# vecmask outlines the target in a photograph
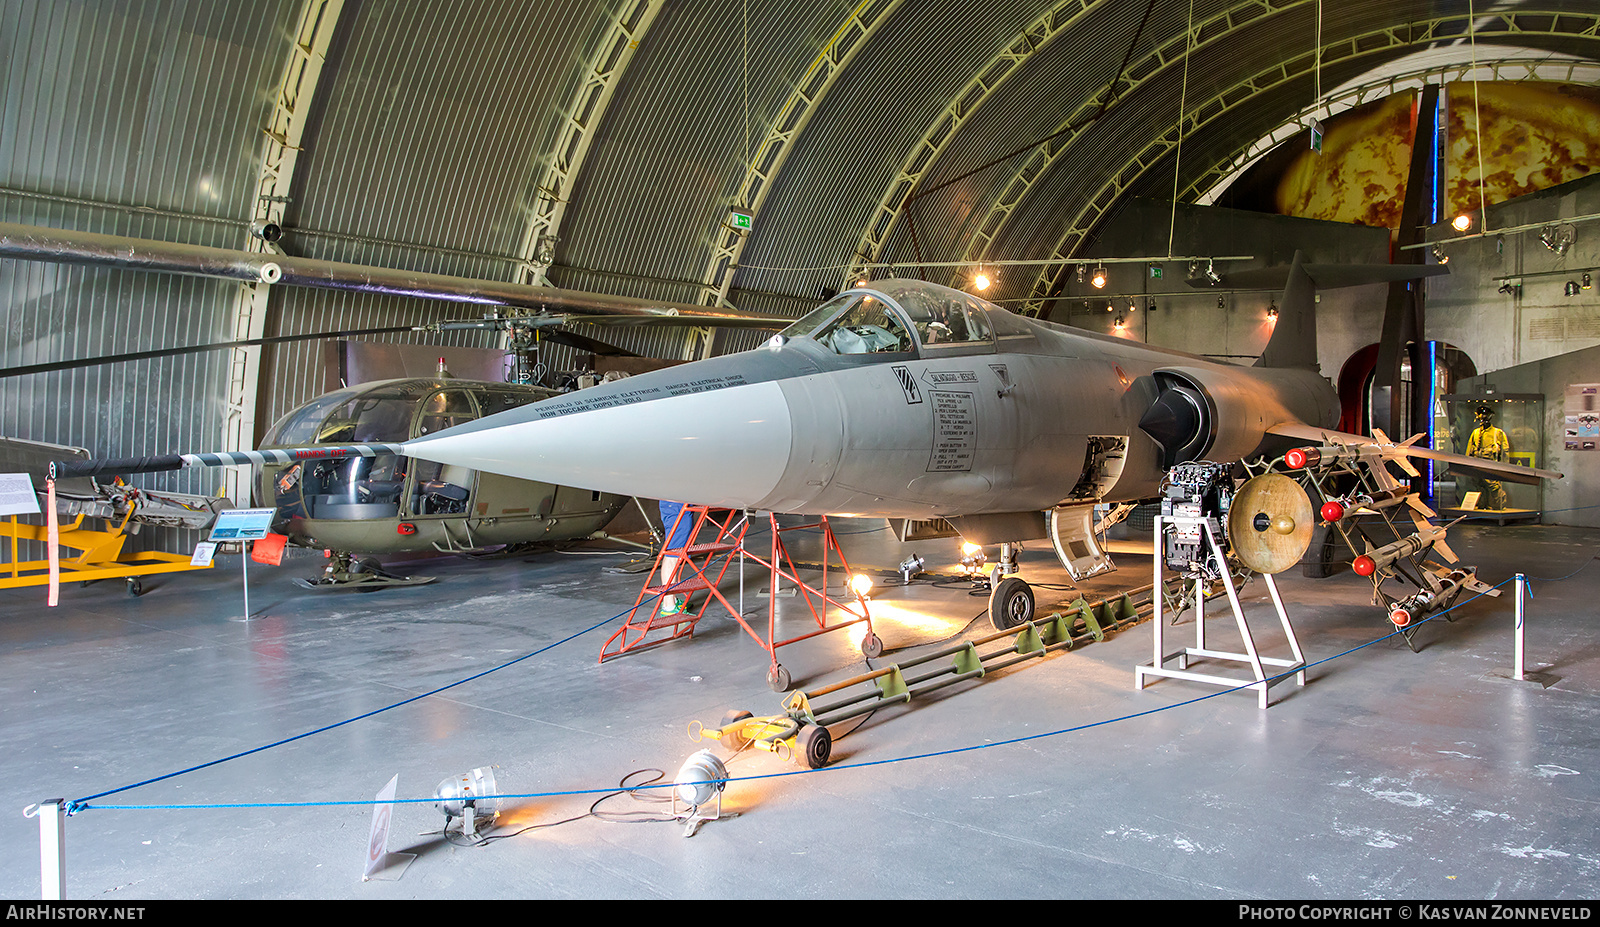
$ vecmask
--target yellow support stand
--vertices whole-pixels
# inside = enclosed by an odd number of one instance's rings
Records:
[[[105,518],[106,528],[98,530],[85,527],[86,515],[80,514],[69,524],[62,525],[58,534],[60,548],[79,551],[74,557],[61,556],[60,566],[62,582],[80,582],[116,578],[128,578],[130,592],[136,595],[141,591],[138,576],[212,568],[210,564],[195,566],[188,555],[152,551],[125,553],[123,549],[128,536],[126,527],[134,512],[131,507],[119,523]],[[43,585],[49,582],[48,559],[20,561],[19,542],[25,540],[48,544],[46,526],[23,523],[13,514],[0,523],[0,538],[9,537],[9,563],[0,566],[0,589]]]

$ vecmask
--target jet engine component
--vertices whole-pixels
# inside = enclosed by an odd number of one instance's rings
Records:
[[[1315,520],[1310,499],[1305,490],[1291,478],[1275,473],[1264,473],[1247,481],[1235,494],[1228,517],[1227,533],[1233,552],[1244,565],[1259,573],[1276,574],[1296,565],[1309,547]]]

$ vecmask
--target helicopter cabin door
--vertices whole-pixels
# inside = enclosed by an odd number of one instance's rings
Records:
[[[471,511],[471,501],[477,482],[477,472],[464,467],[412,458],[405,494],[406,515],[413,517],[464,515]],[[444,388],[431,394],[420,403],[410,437],[420,437],[475,420],[481,415],[472,393],[464,389]]]

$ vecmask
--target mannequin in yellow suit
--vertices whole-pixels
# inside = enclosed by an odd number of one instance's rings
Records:
[[[1468,456],[1501,462],[1507,461],[1511,450],[1510,441],[1505,431],[1493,424],[1494,411],[1488,406],[1479,406],[1476,415],[1476,425],[1469,438],[1467,449]],[[1483,479],[1479,509],[1503,510],[1507,503],[1507,496],[1500,481]]]

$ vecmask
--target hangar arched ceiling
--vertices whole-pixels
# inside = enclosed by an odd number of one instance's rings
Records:
[[[152,0],[111,3],[14,0],[0,6],[4,112],[0,125],[0,220],[241,249],[253,217],[282,214],[285,250],[297,255],[683,302],[727,303],[745,310],[794,316],[863,263],[1067,257],[1092,245],[1099,221],[1130,195],[1192,201],[1263,138],[1321,105],[1316,98],[1424,50],[1456,64],[1535,60],[1540,53],[1600,59],[1600,14],[1588,0],[1475,3],[1464,0],[870,0],[797,4],[750,0],[298,0],[245,4]],[[461,312],[393,298],[278,288],[250,307],[233,283],[148,278],[132,272],[5,262],[6,366],[264,334],[432,320]],[[252,413],[238,364],[221,357],[10,380],[0,431],[130,453],[210,444],[227,415],[264,419],[316,391],[310,350],[280,350],[262,361],[275,392]],[[195,408],[140,437],[140,423],[85,396],[137,389],[185,397]],[[998,298],[1022,298],[1052,285],[1048,273],[1006,273]],[[630,334],[634,347],[665,355],[678,349],[659,335]],[[728,226],[734,205],[756,212],[748,235]]]

